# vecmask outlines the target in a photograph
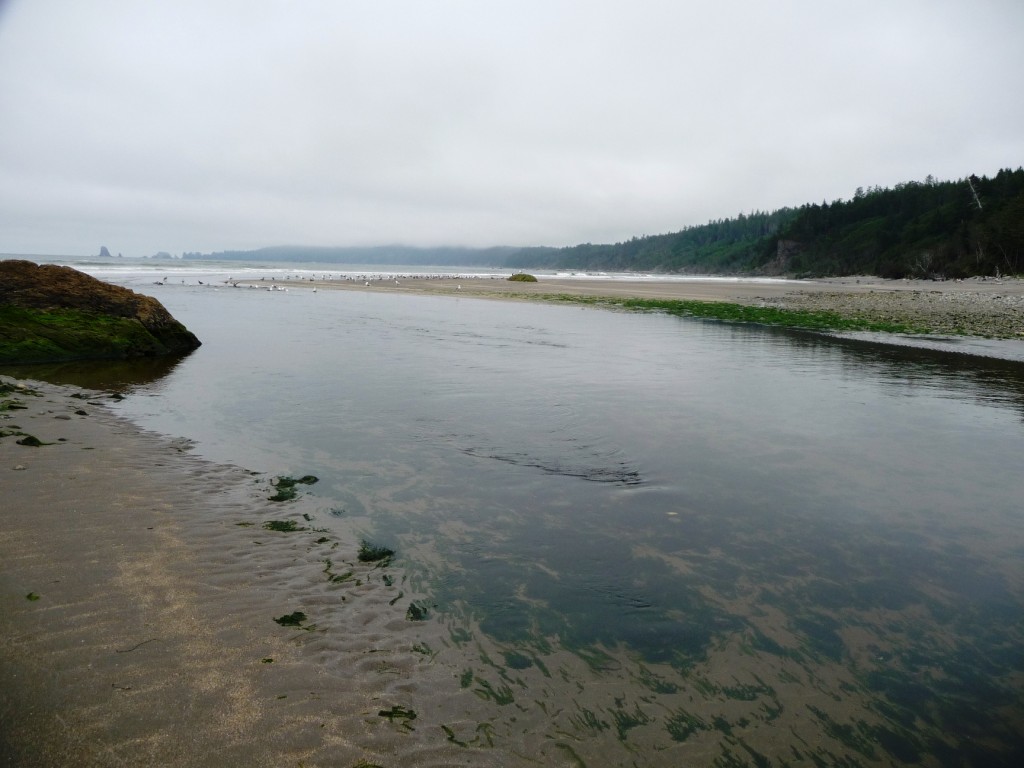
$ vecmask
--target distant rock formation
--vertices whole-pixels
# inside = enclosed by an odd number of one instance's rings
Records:
[[[111,258],[111,254],[106,246],[101,246],[99,256],[101,258]]]
[[[22,260],[0,260],[0,363],[27,363],[90,359],[110,359],[187,353],[200,346],[201,342],[179,322],[155,299],[99,280],[69,267],[37,264]]]

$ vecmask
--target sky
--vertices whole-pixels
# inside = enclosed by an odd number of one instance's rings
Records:
[[[127,256],[296,245],[563,245],[619,242],[751,212],[852,197],[856,187],[889,186],[931,175],[943,181],[1024,165],[1024,3],[1019,0],[585,0],[0,0],[0,254],[96,255],[101,245]]]

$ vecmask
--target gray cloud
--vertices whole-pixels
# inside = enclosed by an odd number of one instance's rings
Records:
[[[871,1],[858,3],[786,2],[481,2],[380,0],[370,3],[206,0],[143,4],[126,0],[11,0],[0,6],[0,252],[89,254],[103,244],[129,255],[283,244],[565,244],[610,241],[667,231],[746,211],[849,196],[857,186],[994,172],[1024,162],[1024,103],[1018,98],[1024,63],[1024,6],[1017,2]]]

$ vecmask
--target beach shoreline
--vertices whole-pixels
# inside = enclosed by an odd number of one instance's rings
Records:
[[[433,721],[444,712],[444,723],[458,724],[475,699],[421,649],[438,646],[439,623],[409,620],[406,611],[416,594],[399,569],[358,561],[358,537],[317,530],[316,519],[327,513],[313,495],[285,503],[268,502],[269,479],[235,467],[214,465],[191,454],[187,442],[145,432],[105,408],[102,394],[0,377],[0,384],[12,390],[4,402],[23,405],[0,415],[0,470],[3,474],[3,533],[0,550],[0,766],[164,765],[451,765],[454,748]],[[412,740],[402,718],[381,713],[417,712],[424,733]],[[299,530],[284,533],[262,527],[270,520],[293,521]],[[472,760],[481,766],[501,763],[493,750]],[[41,446],[18,444],[27,434],[37,438]]]
[[[364,279],[274,279],[273,287],[283,288],[369,291],[516,300],[630,299],[717,302],[809,312],[828,312],[850,319],[925,328],[929,333],[1024,341],[1024,281],[1018,278],[950,280],[889,280],[868,276],[798,280],[713,277],[663,279],[653,276],[631,279],[614,276],[539,277],[537,282],[519,282],[497,277],[407,275],[368,276]],[[241,287],[270,288],[271,284],[265,280],[230,281]]]
[[[513,765],[536,760],[569,765],[558,737],[537,738],[538,716],[488,698],[506,678],[488,661],[495,688],[482,689],[479,671],[470,688],[459,678],[469,667],[466,654],[499,659],[501,650],[478,636],[464,651],[442,620],[412,621],[406,611],[420,596],[399,567],[380,568],[358,561],[359,533],[333,517],[329,533],[317,523],[333,513],[314,493],[283,504],[268,501],[272,478],[197,458],[186,440],[147,432],[108,409],[104,393],[0,376],[0,399],[21,407],[0,409],[0,452],[4,528],[0,552],[0,766],[199,765],[227,765],[382,766]],[[513,300],[574,288],[581,295],[631,295],[644,286],[649,295],[755,302],[883,295],[912,303],[931,284],[822,281],[813,283],[724,281],[671,284],[573,280],[524,285],[499,279],[420,279],[354,285],[292,281],[286,287],[394,291]],[[627,684],[631,671],[587,670],[579,659],[561,652],[546,664],[590,687],[577,698],[596,712],[599,692]],[[982,307],[1004,296],[1024,297],[1020,281],[937,284],[935,298],[967,292]],[[726,686],[737,674],[738,651],[733,648],[708,668]],[[714,758],[717,742],[710,730],[686,741],[686,755]],[[546,671],[539,665],[514,672],[540,691],[547,685]],[[612,754],[597,737],[574,748],[586,757]],[[481,732],[484,706],[513,717]],[[263,525],[274,520],[295,522],[294,532],[267,530]],[[821,738],[812,724],[794,722],[808,740]],[[291,627],[274,622],[297,612],[305,616]],[[795,688],[786,695],[801,701],[812,694]],[[18,444],[28,434],[42,445]]]

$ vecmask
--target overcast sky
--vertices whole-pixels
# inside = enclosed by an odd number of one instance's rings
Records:
[[[547,245],[608,242],[672,231],[739,213],[851,197],[857,186],[891,186],[901,181],[986,175],[1024,163],[1024,6],[1022,0],[702,0],[537,0],[291,0],[0,0],[0,253],[90,255],[103,245],[129,256],[294,244]]]

